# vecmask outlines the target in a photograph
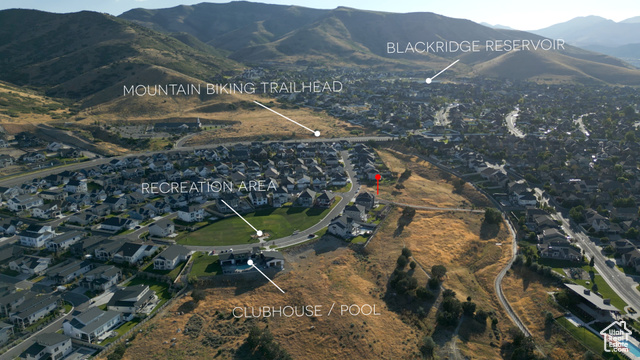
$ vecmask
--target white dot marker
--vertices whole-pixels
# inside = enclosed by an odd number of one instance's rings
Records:
[[[320,131],[315,131],[314,134],[317,138],[318,137],[321,135]]]
[[[427,84],[430,84],[432,82],[432,78],[427,78],[426,81]]]
[[[247,262],[247,263],[249,266],[253,266],[254,263],[253,260],[249,259]]]
[[[257,236],[260,237],[264,234],[263,233],[261,230],[258,230],[256,233]]]

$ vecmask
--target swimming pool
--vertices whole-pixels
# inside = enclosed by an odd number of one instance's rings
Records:
[[[634,344],[630,342],[628,342],[627,340],[626,345],[629,350],[628,354],[633,354],[635,358],[636,358],[640,359],[640,348],[639,348]]]

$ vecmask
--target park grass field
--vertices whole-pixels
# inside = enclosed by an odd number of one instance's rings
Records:
[[[197,252],[192,255],[194,259],[189,275],[197,277],[214,276],[222,273],[222,269],[218,260],[218,255],[209,256],[201,252]]]
[[[325,217],[330,210],[323,208],[284,207],[261,209],[244,216],[246,220],[259,230],[270,235],[270,239],[275,239],[291,235],[297,230],[304,230],[312,226]],[[259,239],[255,238],[255,231],[236,215],[215,222],[188,234],[178,237],[177,242],[184,245],[202,245],[211,246],[234,245],[252,243],[257,243]],[[339,202],[338,197],[333,206]]]

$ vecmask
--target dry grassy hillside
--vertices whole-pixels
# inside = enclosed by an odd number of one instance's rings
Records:
[[[295,359],[421,359],[420,346],[423,336],[434,336],[438,358],[453,358],[460,356],[476,359],[494,359],[500,357],[500,343],[509,339],[508,330],[512,325],[498,304],[493,286],[494,278],[510,256],[510,239],[504,226],[486,227],[482,225],[482,214],[457,212],[418,211],[411,222],[400,230],[397,224],[403,209],[395,208],[382,223],[379,232],[364,250],[349,247],[344,241],[324,239],[286,251],[287,270],[273,279],[287,294],[282,294],[270,284],[260,279],[249,281],[238,278],[217,278],[215,284],[203,282],[196,286],[205,289],[206,298],[193,308],[190,295],[181,299],[143,329],[126,351],[125,359],[251,359],[255,357],[246,343],[249,330],[255,323],[261,328],[268,327],[276,342]],[[471,319],[464,319],[456,336],[452,328],[442,327],[435,322],[441,299],[440,292],[435,292],[436,298],[428,300],[398,294],[388,285],[401,249],[406,246],[413,251],[413,257],[421,266],[409,272],[421,286],[426,286],[431,265],[444,265],[449,269],[443,285],[455,291],[462,302],[470,296],[480,309],[490,312],[498,321],[495,331],[491,329],[489,321],[484,327]],[[246,307],[313,304],[323,306],[325,314],[334,302],[340,304],[374,304],[381,316],[338,316],[311,318],[272,318],[268,320],[235,320],[230,314],[234,306]],[[189,321],[201,330],[185,335],[183,330]]]

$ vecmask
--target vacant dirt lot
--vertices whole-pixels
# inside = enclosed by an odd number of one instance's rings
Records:
[[[471,185],[465,184],[461,193],[454,192],[453,182],[456,177],[442,171],[428,162],[414,156],[407,156],[388,149],[377,151],[381,159],[391,172],[397,173],[398,178],[406,169],[411,170],[411,176],[405,180],[390,184],[383,181],[380,185],[380,198],[401,203],[424,206],[461,208],[482,207],[490,206],[490,202],[482,195],[473,189]],[[369,187],[365,186],[368,191],[376,191],[375,184]],[[398,189],[397,184],[401,184],[404,188]]]

